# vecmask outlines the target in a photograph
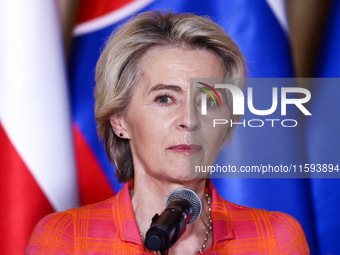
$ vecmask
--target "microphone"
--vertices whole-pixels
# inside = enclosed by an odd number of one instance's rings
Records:
[[[197,193],[187,188],[180,188],[171,192],[168,197],[166,203],[166,209],[159,215],[156,213],[152,219],[152,222],[149,229],[146,234],[145,243],[146,248],[150,250],[160,250],[162,254],[175,244],[175,243],[186,230],[186,224],[190,224],[200,217],[202,209],[202,202]]]

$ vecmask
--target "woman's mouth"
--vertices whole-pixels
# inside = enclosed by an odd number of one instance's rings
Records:
[[[192,155],[198,153],[202,150],[202,146],[194,144],[189,144],[191,145],[185,144],[178,144],[180,145],[175,145],[168,148],[168,150],[174,151],[174,152],[186,155]]]

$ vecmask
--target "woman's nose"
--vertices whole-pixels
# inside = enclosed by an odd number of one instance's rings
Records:
[[[189,131],[193,131],[198,130],[200,126],[199,113],[193,102],[190,101],[192,100],[186,100],[186,101],[179,110],[179,114],[178,118],[177,127],[180,130]]]

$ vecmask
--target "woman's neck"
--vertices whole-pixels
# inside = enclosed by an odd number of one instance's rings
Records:
[[[205,192],[206,180],[204,179],[193,179],[192,181],[183,183],[179,182],[169,182],[169,181],[151,177],[145,174],[139,174],[135,171],[134,183],[134,187],[131,193],[132,199],[132,203],[137,223],[141,233],[144,237],[151,224],[151,220],[155,213],[161,214],[165,207],[165,202],[170,192],[178,188],[185,187],[193,190],[200,196],[203,206],[201,217],[193,223],[187,226],[186,232],[176,244],[171,248],[170,253],[176,251],[175,254],[189,254],[184,252],[185,251],[191,253],[197,252],[203,242],[209,221],[209,205],[206,198]],[[194,252],[189,252],[188,249],[194,250]],[[211,237],[208,243],[211,244]]]

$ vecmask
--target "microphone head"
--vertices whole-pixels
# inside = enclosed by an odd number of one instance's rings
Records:
[[[193,222],[199,218],[202,211],[202,202],[198,194],[192,190],[187,188],[180,188],[171,192],[168,197],[166,202],[166,206],[172,201],[175,199],[184,199],[188,201],[192,206],[193,207],[193,211],[191,219],[189,220],[187,224],[189,224]]]

